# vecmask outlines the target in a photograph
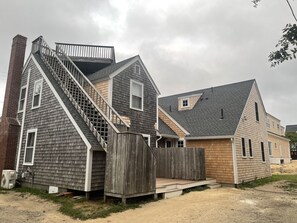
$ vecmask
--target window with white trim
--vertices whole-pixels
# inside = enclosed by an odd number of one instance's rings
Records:
[[[252,158],[253,156],[252,143],[251,139],[248,140],[249,146],[249,157]]]
[[[36,81],[35,80],[33,92],[32,104],[32,108],[36,108],[40,107],[41,97],[42,90],[42,86],[43,80],[41,79]]]
[[[25,147],[24,160],[24,165],[33,165],[35,150],[36,143],[37,129],[31,129],[27,131],[27,135]]]
[[[184,140],[178,140],[177,145],[178,148],[184,147],[184,143],[185,145]]]
[[[150,135],[148,134],[142,134],[142,135],[144,139],[148,145],[149,147],[150,145]]]
[[[246,157],[246,151],[245,142],[245,138],[243,138],[241,139],[242,143],[242,157]]]
[[[264,144],[265,143],[261,142],[261,152],[262,158],[262,162],[263,162],[267,161],[265,159],[265,153]]]
[[[26,92],[26,87],[28,86],[23,86],[21,89],[19,103],[18,111],[21,112],[23,111],[25,102]]]
[[[186,99],[182,99],[181,102],[181,108],[184,108],[189,107],[189,98],[184,98]]]
[[[131,80],[130,83],[130,108],[138,110],[143,111],[143,84],[133,80]]]

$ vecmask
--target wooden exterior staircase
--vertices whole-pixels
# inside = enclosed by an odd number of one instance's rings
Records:
[[[118,197],[122,198],[124,203],[127,197],[132,197],[151,194],[155,194],[156,180],[156,160],[153,152],[146,142],[141,134],[133,133],[128,132],[129,126],[96,89],[88,79],[64,51],[65,49],[64,44],[56,44],[56,50],[51,49],[42,36],[33,41],[32,50],[32,54],[39,54],[42,61],[49,70],[51,74],[82,118],[90,130],[107,154],[106,162],[105,187],[104,191],[105,195]],[[138,157],[138,151],[141,151],[141,157]],[[114,62],[114,55],[110,54]],[[118,143],[118,139],[121,139],[122,143]],[[83,52],[80,56],[84,56]],[[103,51],[106,55],[106,50]]]

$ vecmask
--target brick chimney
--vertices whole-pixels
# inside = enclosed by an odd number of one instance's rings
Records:
[[[3,169],[14,169],[15,160],[16,156],[17,144],[20,127],[19,123],[16,118],[17,118],[18,102],[19,98],[21,81],[22,75],[26,45],[27,38],[20,35],[16,35],[13,39],[9,65],[5,96],[4,99],[4,103],[1,121],[0,126],[0,175]]]

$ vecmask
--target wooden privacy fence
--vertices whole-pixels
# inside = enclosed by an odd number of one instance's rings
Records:
[[[205,158],[204,149],[198,148],[155,148],[155,153],[157,161],[157,165],[156,176],[159,178],[169,178],[189,180],[206,180],[205,165]]]
[[[108,142],[106,164],[105,187],[104,191],[105,197],[109,196],[122,198],[123,203],[126,203],[126,198],[140,196],[144,195],[155,194],[156,184],[156,160],[153,151],[144,140],[142,135],[128,132],[124,133],[116,133],[112,131]]]

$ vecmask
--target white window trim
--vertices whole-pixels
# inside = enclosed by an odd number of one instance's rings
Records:
[[[130,82],[130,109],[136,110],[139,111],[143,111],[144,95],[144,87],[143,83],[141,83],[137,81],[131,79]],[[141,109],[136,108],[132,107],[132,85],[133,83],[141,85],[142,89],[142,98],[141,105]]]
[[[25,146],[25,150],[23,160],[23,165],[28,165],[32,166],[34,163],[35,151],[36,145],[37,133],[37,129],[31,129],[27,130],[27,132]],[[27,149],[27,145],[28,137],[29,133],[33,133],[34,131],[35,135],[33,148],[32,155],[32,162],[28,163],[30,162],[25,162],[25,160]]]
[[[248,139],[248,146],[249,158],[253,159],[254,158],[254,154],[252,140],[250,139]],[[251,141],[251,149],[250,146],[249,141]],[[251,157],[250,151],[252,151],[252,155]]]
[[[179,148],[185,148],[186,147],[186,143],[185,139],[181,138],[183,139],[178,139],[176,143],[176,147]],[[183,147],[178,147],[178,143],[179,141],[183,141]]]
[[[140,74],[141,73],[140,70],[140,66],[136,64],[135,63],[134,70],[135,75],[136,74]],[[138,66],[138,71],[140,72],[137,72],[137,68]]]
[[[42,94],[43,86],[43,79],[39,79],[35,81],[34,84],[33,92],[32,97],[32,109],[35,109],[40,107],[41,103]],[[35,87],[39,82],[41,83],[41,87],[40,94],[39,102],[37,106],[34,106],[34,93]]]
[[[190,99],[188,98],[182,98],[181,100],[180,98],[181,108],[189,108],[190,106]],[[183,106],[183,101],[187,101],[188,103],[187,102],[188,105],[187,106]]]
[[[241,138],[241,154],[243,159],[246,159],[247,157],[247,151],[246,142],[246,138],[242,137]],[[244,157],[243,150],[243,146],[242,139],[244,139],[244,145],[245,155]]]
[[[145,138],[148,138],[148,144],[150,147],[151,141],[151,136],[148,134],[143,134],[141,135]]]
[[[19,99],[18,108],[18,112],[23,112],[24,110],[25,105],[26,101],[27,94],[27,85],[26,85],[22,87],[21,87]],[[24,103],[23,108],[24,109],[20,110],[21,94],[23,89],[26,89],[25,92]]]

